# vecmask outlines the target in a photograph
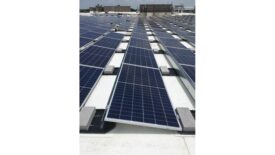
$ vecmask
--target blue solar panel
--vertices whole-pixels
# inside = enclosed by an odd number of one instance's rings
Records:
[[[140,39],[147,40],[147,34],[145,33],[139,33],[133,32],[132,34],[132,38],[136,38]]]
[[[126,54],[126,56],[124,62],[125,63],[140,65],[142,66],[153,67],[157,68],[158,67],[153,54],[152,50],[149,50],[140,48],[132,47],[130,46],[127,51]]]
[[[116,49],[120,42],[120,40],[108,38],[104,37],[106,38],[103,38],[96,43],[94,44],[99,46],[106,47]]]
[[[160,71],[157,69],[152,69],[148,68],[140,67],[129,65],[124,64],[120,74],[119,80],[120,82],[131,83],[142,85],[152,86],[153,87],[164,88],[164,84],[161,77]]]
[[[86,28],[90,31],[95,32],[102,34],[108,31],[108,29],[97,28],[93,27],[88,27],[90,28]]]
[[[107,35],[106,36],[106,37],[111,38],[117,39],[121,40],[122,39],[124,35],[119,33],[112,32]]]
[[[131,38],[130,45],[131,46],[144,48],[151,49],[150,45],[148,40],[144,40],[135,38]]]
[[[90,39],[94,39],[98,38],[101,34],[93,32],[86,32],[88,33],[81,34],[81,37],[89,38]]]
[[[169,47],[169,46],[172,47],[183,48],[187,48],[181,44],[178,40],[174,39],[167,39],[161,38],[162,43],[166,46]]]
[[[167,48],[169,51],[178,62],[182,64],[193,65],[195,65],[195,54],[191,51],[187,49],[173,48],[169,47]]]
[[[80,47],[81,47],[88,43],[92,41],[91,39],[85,38],[81,38],[80,36]]]
[[[89,66],[105,67],[105,66],[109,61],[114,52],[114,50],[113,49],[103,48],[104,47],[91,46],[80,54],[80,64],[91,65]]]
[[[91,89],[90,88],[80,87],[80,95],[79,102],[79,106],[81,106],[84,101],[89,93]]]
[[[113,97],[105,120],[109,120],[113,121],[115,120],[119,122],[121,121],[125,123],[136,124],[132,122],[136,122],[141,125],[147,126],[151,126],[169,129],[178,130],[182,130],[179,124],[167,93],[164,86],[160,73],[158,69],[152,69],[140,67],[131,66],[127,65],[123,65],[123,66]]]
[[[85,99],[89,92],[96,82],[102,72],[102,69],[88,67],[80,66],[80,105],[81,107],[82,103]]]
[[[195,81],[195,67],[189,66],[181,65],[182,67],[188,75],[192,80],[194,83]]]
[[[171,34],[169,34],[166,32],[156,32],[157,37],[162,38],[167,38],[174,39]]]
[[[88,30],[84,29],[80,29],[80,34],[82,34],[88,32]]]

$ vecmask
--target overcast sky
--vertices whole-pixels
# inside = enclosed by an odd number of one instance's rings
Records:
[[[83,9],[89,8],[89,6],[95,6],[96,4],[100,4],[104,6],[109,5],[125,5],[129,6],[129,4],[132,8],[136,9],[139,4],[152,4],[156,3],[161,4],[159,3],[165,4],[169,4],[173,3],[173,5],[183,4],[186,7],[194,7],[195,3],[195,0],[80,0],[80,8]]]

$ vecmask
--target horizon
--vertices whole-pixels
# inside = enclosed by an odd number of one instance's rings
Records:
[[[195,0],[140,0],[137,2],[138,1],[124,0],[115,0],[117,1],[111,0],[103,0],[105,1],[99,0],[80,0],[80,9],[88,9],[89,7],[93,7],[97,5],[98,4],[104,6],[114,6],[118,5],[125,6],[129,6],[133,9],[138,9],[138,8],[140,4],[167,4],[180,5],[184,5],[184,7],[189,8],[194,8],[195,4]]]

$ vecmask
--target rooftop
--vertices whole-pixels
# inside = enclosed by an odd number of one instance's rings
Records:
[[[87,116],[87,110],[93,109],[88,118],[86,124],[86,128],[81,128],[80,141],[80,148],[81,154],[125,154],[125,152],[133,154],[139,154],[138,150],[143,149],[145,154],[183,154],[188,155],[194,154],[194,131],[192,127],[188,128],[190,124],[189,120],[195,120],[195,40],[194,15],[151,17],[146,18],[136,15],[86,14],[82,13],[80,17],[80,109],[81,120]],[[182,109],[187,109],[187,114],[181,113]]]

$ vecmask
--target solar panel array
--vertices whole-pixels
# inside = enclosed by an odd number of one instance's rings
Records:
[[[104,33],[109,32],[110,32],[112,28],[114,28],[117,24],[121,24],[122,25],[126,28],[130,26],[130,24],[134,18],[132,17],[121,17],[119,18],[111,16],[80,16],[80,45],[78,46],[82,47],[90,43],[95,39],[103,35]],[[115,33],[112,33],[108,35],[108,37],[118,39],[120,40],[123,35]]]
[[[81,49],[80,56],[80,108],[84,105],[96,84],[102,74],[104,69],[114,54],[124,35],[117,32],[113,32],[110,30],[120,23],[120,29],[127,30],[135,20],[134,28],[121,66],[109,101],[104,120],[107,121],[138,125],[173,130],[182,131],[182,128],[167,92],[165,86],[161,73],[156,61],[145,30],[144,23],[148,21],[148,25],[151,27],[163,46],[167,49],[167,54],[169,54],[182,69],[183,72],[190,81],[195,82],[195,56],[194,52],[188,49],[164,29],[158,23],[172,29],[174,25],[169,23],[178,18],[171,18],[168,23],[163,20],[170,17],[156,18],[154,17],[149,20],[138,17],[129,17],[123,16],[119,17],[105,16],[100,16],[100,19],[96,16],[89,17],[81,16],[80,21],[80,45]],[[194,33],[191,28],[174,28],[178,33],[186,38],[189,37],[187,42],[192,42],[192,34]]]
[[[166,52],[175,59],[179,65],[182,69],[183,74],[187,76],[186,77],[194,87],[195,79],[195,56],[194,52],[189,49],[188,49],[177,39],[171,36],[173,35],[170,34],[162,31],[163,29],[155,22],[156,18],[157,17],[152,17],[152,20],[149,21],[149,23],[151,27],[156,34],[156,36],[160,39],[161,43],[165,46],[167,50]]]
[[[181,130],[181,127],[179,123],[169,98],[164,85],[160,71],[156,63],[153,53],[145,44],[141,44],[133,46],[131,43],[133,39],[138,43],[150,42],[147,40],[143,40],[132,38],[129,47],[126,52],[125,58],[123,62],[121,70],[109,106],[105,119],[107,121],[119,122],[123,123],[147,126],[161,128],[175,130]],[[142,30],[144,29],[143,23],[140,19],[136,26],[138,30],[133,30],[140,33],[145,33],[147,32]]]
[[[124,23],[124,27],[129,27],[130,23],[124,21],[127,17],[123,18],[111,17],[102,16],[102,17],[89,16],[91,17],[80,16],[80,48],[94,41],[95,43],[92,45],[88,46],[80,52],[80,99],[79,103],[80,107],[82,107],[88,96],[95,85],[97,80],[99,79],[105,67],[108,63],[110,59],[113,55],[116,49],[124,35],[116,32],[111,32],[111,28],[113,28],[115,24],[120,23]],[[96,38],[101,37],[99,36],[103,36],[99,40],[95,41]],[[106,36],[103,34],[108,33]]]

